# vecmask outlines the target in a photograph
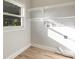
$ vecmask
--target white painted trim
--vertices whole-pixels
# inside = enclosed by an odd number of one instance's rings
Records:
[[[75,16],[68,16],[66,17],[53,17],[51,18],[60,19],[66,19],[75,18]]]
[[[22,48],[18,51],[13,54],[7,58],[5,59],[13,59],[20,54],[31,46],[31,44],[28,44],[28,45]]]
[[[4,26],[3,31],[4,32],[9,32],[16,31],[20,31],[20,30],[24,31],[24,26]]]
[[[74,56],[74,52],[73,52],[66,50],[62,50],[65,51],[68,53],[63,52],[65,53],[60,53],[62,52],[58,51],[58,46],[57,48],[55,47],[50,47],[42,45],[36,43],[32,43],[32,46],[42,49],[51,51],[55,53],[56,53],[67,56],[73,57]]]
[[[29,13],[31,11],[39,10],[43,11],[41,10],[46,9],[58,7],[62,7],[72,5],[76,4],[73,2],[68,2],[70,3],[65,3],[53,5],[46,6],[42,7],[32,8],[28,9]]]
[[[52,17],[52,19],[66,19],[75,18],[75,16],[69,16],[65,17]],[[39,18],[30,18],[33,19],[50,19],[50,17],[41,17]]]
[[[39,48],[46,50],[53,51],[53,52],[57,52],[56,48],[52,47],[53,48],[46,46],[35,43],[32,43],[32,46]]]
[[[23,17],[23,16],[12,14],[4,12],[3,11],[3,15],[13,16],[18,17]]]
[[[40,19],[44,19],[45,18],[30,18],[33,19],[32,21],[35,19],[36,20]],[[39,20],[39,21],[40,21],[41,20]]]
[[[20,31],[24,31],[24,29],[19,29],[15,30],[7,30],[2,32],[11,32]]]
[[[39,7],[35,8],[31,8],[27,10],[30,12],[31,11],[41,10],[40,11],[45,7]]]

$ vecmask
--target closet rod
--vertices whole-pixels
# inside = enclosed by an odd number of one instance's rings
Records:
[[[53,17],[51,18],[58,19],[64,19],[71,18],[75,18],[75,16],[69,16],[65,17]]]

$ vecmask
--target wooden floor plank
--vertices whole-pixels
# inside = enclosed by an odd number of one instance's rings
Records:
[[[66,57],[52,52],[47,50],[45,50],[38,48],[35,47],[31,47],[29,48],[25,51],[16,57],[15,59],[71,59],[73,58]]]

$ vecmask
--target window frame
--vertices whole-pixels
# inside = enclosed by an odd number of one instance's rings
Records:
[[[21,15],[11,14],[12,13],[3,12],[3,15],[5,15],[17,17],[21,18],[21,25],[19,26],[3,26],[3,28],[4,32],[9,31],[10,31],[23,30],[24,28],[24,5],[21,3],[16,1],[10,0],[5,0],[5,1],[15,5],[21,8]]]

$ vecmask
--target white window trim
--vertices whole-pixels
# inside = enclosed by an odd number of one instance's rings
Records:
[[[3,11],[3,15],[5,15],[17,17],[23,17],[23,16],[12,14],[4,12]]]
[[[22,3],[14,1],[15,0],[4,0],[6,1],[13,4],[18,6],[21,7],[21,15],[17,15],[4,12],[3,11],[3,15],[7,15],[11,16],[20,17],[21,19],[21,26],[4,26],[3,29],[4,32],[15,31],[20,30],[24,30],[24,5]]]

